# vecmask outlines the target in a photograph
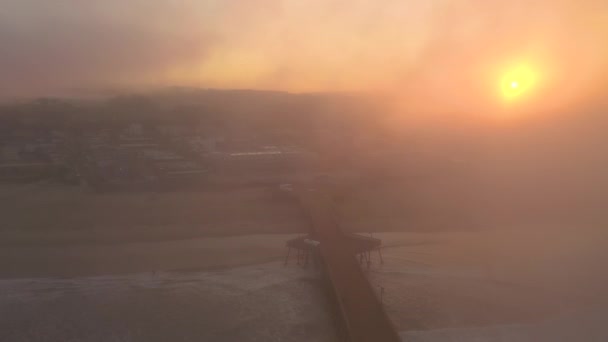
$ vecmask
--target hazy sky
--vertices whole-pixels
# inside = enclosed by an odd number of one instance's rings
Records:
[[[514,65],[524,62],[539,73],[538,97],[580,98],[606,84],[608,65],[608,0],[522,0],[500,1],[476,0],[111,0],[99,1],[67,0],[0,0],[0,96],[35,96],[81,89],[178,85],[227,88],[252,88],[297,91],[386,91],[406,97],[439,99],[448,105],[457,106],[474,100],[478,106],[495,101],[501,74]]]

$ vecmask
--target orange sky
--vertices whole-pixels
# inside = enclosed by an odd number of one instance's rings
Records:
[[[0,61],[0,91],[4,96],[53,94],[72,89],[103,87],[132,88],[175,85],[228,88],[274,89],[292,91],[367,91],[385,93],[416,108],[432,111],[455,110],[469,111],[504,106],[500,91],[501,77],[511,68],[524,63],[538,73],[538,83],[514,105],[547,108],[583,100],[606,83],[608,64],[608,2],[601,0],[528,0],[498,1],[476,0],[211,0],[109,0],[97,3],[77,0],[4,0],[0,10],[0,41],[4,51]]]

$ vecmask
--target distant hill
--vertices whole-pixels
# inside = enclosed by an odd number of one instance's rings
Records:
[[[254,118],[279,119],[324,115],[329,116],[346,114],[353,116],[360,114],[367,108],[371,108],[363,96],[352,94],[330,93],[309,93],[297,94],[274,91],[246,90],[226,90],[174,87],[142,93],[126,94],[99,99],[48,98],[0,104],[0,117],[11,117],[16,119],[26,117],[31,121],[35,121],[52,123],[58,120],[88,120],[94,117],[98,120],[130,120],[151,119],[169,121],[203,118],[207,116],[216,116],[233,119],[250,120]]]

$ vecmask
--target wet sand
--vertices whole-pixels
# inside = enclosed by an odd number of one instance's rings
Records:
[[[291,200],[277,189],[265,187],[241,188],[200,192],[143,193],[132,192],[96,194],[85,188],[43,183],[21,185],[0,184],[0,214],[4,223],[0,228],[0,246],[61,244],[65,245],[161,241],[209,237],[272,233],[284,234],[306,232],[307,228],[302,209],[295,200]]]
[[[173,240],[118,243],[93,243],[49,244],[41,245],[33,244],[0,247],[0,278],[47,277],[67,277],[124,274],[142,272],[177,271],[188,271],[217,269],[282,260],[285,254],[285,241],[296,236],[292,234],[272,234],[268,235],[247,235],[231,237],[214,237]]]

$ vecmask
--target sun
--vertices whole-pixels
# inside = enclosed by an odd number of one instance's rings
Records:
[[[536,82],[537,76],[533,69],[529,65],[522,64],[510,68],[503,74],[501,82],[501,89],[504,100],[514,100],[517,98],[521,97],[532,89]]]

